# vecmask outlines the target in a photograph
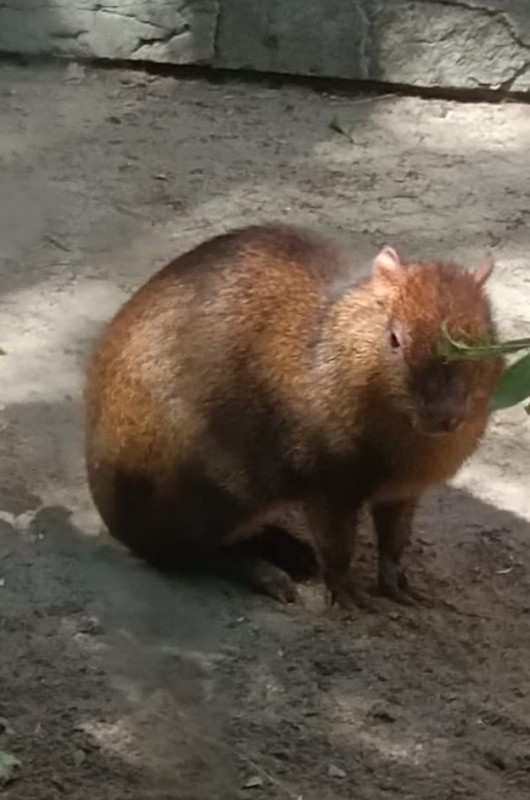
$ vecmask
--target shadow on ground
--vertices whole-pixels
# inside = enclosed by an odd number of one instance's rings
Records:
[[[88,539],[72,526],[67,508],[41,507],[22,532],[4,522],[0,531],[0,563],[3,576],[1,650],[11,656],[2,662],[0,706],[5,729],[0,746],[22,758],[22,771],[7,795],[12,798],[89,797],[106,785],[104,797],[256,798],[379,798],[382,791],[401,798],[473,796],[494,800],[509,786],[511,798],[524,798],[530,786],[530,767],[526,746],[530,728],[530,609],[528,578],[530,530],[527,522],[456,490],[444,490],[425,504],[410,558],[415,581],[436,596],[435,608],[410,610],[384,604],[379,615],[360,613],[348,621],[340,613],[323,609],[319,587],[304,588],[304,606],[284,609],[220,581],[162,577],[105,539]],[[362,570],[368,579],[372,546],[366,541],[360,551]]]

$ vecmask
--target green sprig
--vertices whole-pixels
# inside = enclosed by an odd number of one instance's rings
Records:
[[[530,338],[516,339],[501,343],[494,343],[489,335],[482,335],[466,336],[467,342],[455,340],[448,332],[446,322],[441,327],[441,337],[438,350],[440,356],[447,361],[466,360],[480,360],[491,359],[514,354],[526,350],[530,350]],[[491,411],[501,410],[525,401],[530,398],[530,352],[514,361],[505,368],[498,381],[489,405]],[[530,402],[525,405],[525,412],[530,414]]]

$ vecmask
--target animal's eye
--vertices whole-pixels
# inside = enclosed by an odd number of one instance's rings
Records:
[[[393,349],[397,349],[400,348],[401,344],[399,339],[397,335],[394,331],[390,331],[390,344]]]
[[[389,321],[387,330],[388,334],[388,342],[392,350],[399,350],[403,345],[403,327],[399,319],[393,319]]]

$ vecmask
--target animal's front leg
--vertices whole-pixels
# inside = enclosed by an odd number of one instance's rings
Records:
[[[372,506],[372,514],[378,542],[379,559],[378,572],[378,587],[380,593],[403,604],[412,604],[414,600],[422,600],[421,596],[410,587],[404,570],[401,565],[401,559],[403,552],[411,537],[413,520],[418,498],[410,498],[405,500],[388,503],[377,503]]]
[[[355,606],[363,608],[372,608],[373,604],[365,591],[360,587],[351,571],[357,528],[357,510],[345,512],[335,509],[332,503],[323,501],[311,504],[307,510],[308,519],[327,592],[331,605],[336,604],[343,608],[351,608]]]

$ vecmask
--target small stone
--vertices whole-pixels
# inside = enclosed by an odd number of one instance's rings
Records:
[[[507,769],[507,765],[505,760],[503,756],[497,752],[492,751],[488,751],[485,753],[485,757],[488,763],[493,767],[501,771],[505,771]]]
[[[372,707],[372,708],[370,713],[373,719],[383,722],[389,723],[393,723],[397,720],[397,716],[388,706],[378,703]]]
[[[97,618],[93,617],[83,617],[78,621],[77,628],[77,632],[88,635],[97,635],[103,633],[103,628],[101,624]]]
[[[263,779],[258,775],[253,775],[243,784],[243,788],[247,789],[256,788],[263,786]]]
[[[14,781],[18,775],[19,770],[21,766],[21,761],[13,755],[0,750],[0,787],[3,788]]]
[[[346,779],[347,775],[346,771],[339,767],[331,763],[328,768],[328,775],[331,777],[341,779]]]
[[[18,531],[25,533],[30,531],[30,528],[34,519],[35,515],[34,511],[27,511],[17,515],[15,519],[15,525]]]
[[[67,68],[65,72],[64,83],[73,84],[81,83],[84,79],[86,75],[86,69],[81,65],[77,63],[71,63]]]
[[[383,791],[388,792],[394,792],[399,791],[399,787],[396,783],[387,780],[383,780],[378,783],[379,788]]]
[[[0,717],[0,735],[4,735],[10,736],[14,735],[14,731],[10,725],[7,719],[3,717]]]

